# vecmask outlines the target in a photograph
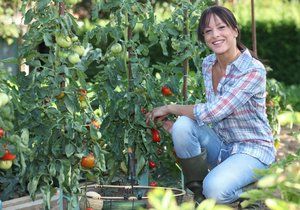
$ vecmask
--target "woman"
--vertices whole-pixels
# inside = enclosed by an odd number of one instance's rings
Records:
[[[199,22],[198,37],[214,52],[203,60],[202,69],[206,93],[207,102],[193,105],[179,105],[173,104],[155,108],[146,115],[147,121],[154,120],[163,120],[169,114],[180,116],[174,124],[166,120],[165,125],[172,135],[175,151],[180,160],[185,178],[186,187],[192,190],[199,199],[202,194],[207,198],[213,198],[219,203],[230,203],[236,201],[242,192],[242,188],[258,179],[253,170],[266,168],[275,161],[275,151],[272,134],[267,118],[265,105],[266,93],[266,72],[264,66],[255,58],[251,54],[248,49],[241,44],[239,40],[240,32],[235,18],[231,11],[221,6],[208,7],[202,14]],[[207,174],[206,162],[210,170]]]

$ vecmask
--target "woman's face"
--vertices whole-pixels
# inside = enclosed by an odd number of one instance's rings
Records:
[[[238,35],[238,31],[229,26],[224,22],[216,15],[211,15],[208,26],[203,30],[204,34],[204,39],[206,44],[212,51],[218,55],[221,55],[232,50],[236,48],[237,44],[236,43],[236,38]]]

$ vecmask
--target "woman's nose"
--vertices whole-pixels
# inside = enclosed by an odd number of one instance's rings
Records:
[[[217,30],[219,29],[212,29],[212,36],[214,37],[218,37],[220,34],[221,33]]]

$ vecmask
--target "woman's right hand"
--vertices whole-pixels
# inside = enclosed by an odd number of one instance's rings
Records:
[[[153,121],[154,123],[155,120],[162,121],[168,116],[169,112],[167,106],[160,106],[155,108],[151,111],[147,113],[146,114],[146,124],[149,124],[150,121]]]

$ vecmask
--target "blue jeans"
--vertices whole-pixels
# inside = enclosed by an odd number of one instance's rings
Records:
[[[179,158],[190,158],[199,155],[201,152],[201,148],[205,148],[207,151],[207,162],[210,168],[210,171],[203,181],[203,195],[207,198],[211,198],[215,199],[217,203],[231,203],[238,199],[240,194],[242,193],[242,188],[256,181],[259,177],[254,173],[253,169],[266,169],[268,166],[257,159],[246,154],[231,154],[232,144],[225,144],[216,134],[211,128],[206,125],[201,126],[200,127],[196,121],[182,115],[174,124],[171,131],[175,152]]]

